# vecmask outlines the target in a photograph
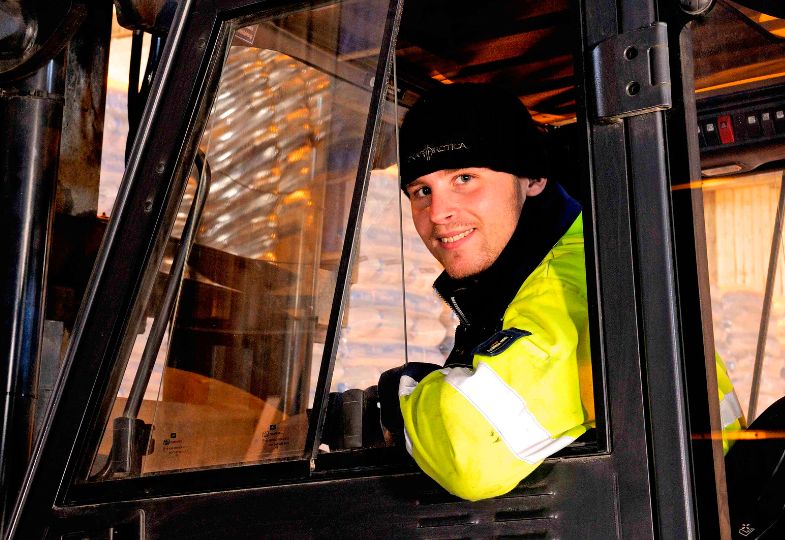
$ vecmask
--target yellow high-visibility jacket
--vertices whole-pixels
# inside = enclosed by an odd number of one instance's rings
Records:
[[[718,394],[720,405],[720,412],[722,428],[722,441],[724,454],[727,454],[734,441],[731,435],[732,432],[739,431],[746,428],[746,422],[737,396],[723,361],[717,353],[715,353],[715,363],[718,387]]]
[[[419,382],[405,376],[401,378],[399,392],[407,449],[422,469],[451,493],[468,500],[488,498],[508,492],[550,455],[574,441],[594,421],[587,312],[585,267],[582,222],[580,215],[524,282],[504,313],[501,331],[474,350],[473,367],[451,367],[432,372]]]
[[[448,491],[464,499],[477,500],[507,493],[549,456],[572,442],[595,424],[588,327],[582,219],[580,215],[524,282],[504,313],[501,331],[474,349],[472,367],[447,367],[431,372],[419,382],[405,375],[400,378],[399,396],[407,450],[422,469]],[[726,433],[743,428],[743,416],[722,360],[716,356],[724,451],[730,447]]]

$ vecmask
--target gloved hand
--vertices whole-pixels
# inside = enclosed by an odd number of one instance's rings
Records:
[[[410,363],[388,370],[381,374],[378,384],[378,390],[381,420],[382,426],[391,433],[396,445],[402,445],[404,428],[403,420],[400,408],[399,393],[400,378],[405,375],[419,382],[428,374],[443,367],[436,364],[415,362]]]

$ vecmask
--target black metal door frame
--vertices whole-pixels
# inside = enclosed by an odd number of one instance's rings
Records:
[[[701,191],[687,190],[671,196],[670,185],[700,178],[691,51],[687,9],[690,2],[615,1],[585,3],[584,52],[616,34],[630,33],[659,21],[667,23],[673,109],[635,115],[606,124],[588,121],[594,206],[612,201],[626,210],[617,213],[600,211],[594,218],[598,242],[613,242],[613,237],[620,237],[618,259],[599,263],[599,298],[613,308],[603,310],[604,328],[621,330],[615,339],[604,338],[606,364],[639,358],[641,379],[629,381],[610,376],[608,394],[611,419],[627,414],[623,433],[617,421],[611,427],[613,454],[626,453],[632,460],[618,469],[621,475],[636,459],[627,449],[640,434],[628,431],[634,419],[645,424],[650,476],[651,516],[652,534],[661,538],[728,537],[722,453],[720,441],[696,442],[691,435],[719,431],[719,416],[706,265]],[[643,399],[640,411],[619,411],[618,391],[640,391]],[[600,246],[597,256],[614,255]],[[628,512],[621,511],[622,524],[628,520]],[[630,321],[632,312],[638,320]]]

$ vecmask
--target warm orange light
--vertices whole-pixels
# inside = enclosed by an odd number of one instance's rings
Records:
[[[292,122],[295,120],[302,118],[307,118],[310,112],[305,108],[301,108],[295,110],[291,112],[286,115],[286,119],[288,122]]]
[[[444,84],[453,84],[453,81],[449,79],[442,74],[437,72],[436,72],[430,76],[435,80]]]
[[[781,72],[744,79],[738,80],[702,88],[696,90],[696,94],[704,93],[705,92],[747,84],[785,76],[785,72]]]
[[[741,430],[739,431],[731,431],[724,434],[726,439],[731,440],[753,440],[776,439],[785,439],[785,430]],[[721,431],[714,431],[710,433],[701,433],[692,435],[692,440],[722,440],[723,434]]]
[[[293,192],[287,195],[283,200],[283,204],[292,204],[297,202],[306,201],[310,198],[310,194],[309,190],[301,189]]]
[[[676,184],[671,187],[671,191],[675,191],[689,189],[706,189],[720,186],[734,181],[734,179],[725,177],[726,178],[714,178],[706,180],[701,180],[680,184]]]
[[[302,146],[298,148],[291,151],[286,158],[289,163],[291,163],[302,160],[309,156],[311,152],[311,146]]]

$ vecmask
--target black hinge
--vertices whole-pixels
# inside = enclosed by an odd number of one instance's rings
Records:
[[[669,109],[672,105],[667,30],[667,24],[658,21],[651,26],[617,35],[600,42],[591,52],[594,81],[595,101],[595,118],[599,120],[612,120],[659,110]]]

